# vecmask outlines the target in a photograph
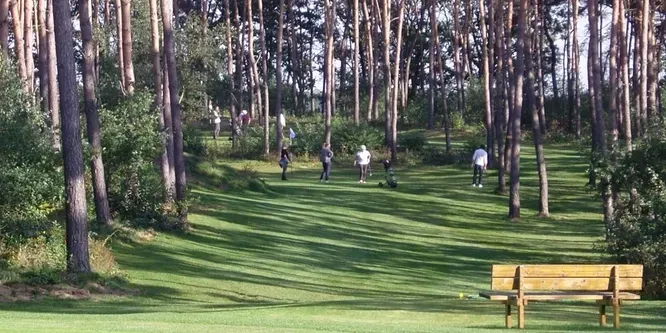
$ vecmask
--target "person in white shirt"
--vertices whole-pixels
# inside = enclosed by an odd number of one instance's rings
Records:
[[[480,145],[480,146],[474,153],[472,160],[472,166],[474,170],[472,186],[476,187],[483,187],[482,183],[483,173],[487,168],[488,160],[488,155],[486,151],[484,145]]]
[[[370,163],[371,157],[371,153],[367,149],[365,145],[361,145],[361,150],[356,154],[356,158],[354,162],[354,166],[359,166],[360,172],[359,179],[358,183],[365,183],[367,174],[368,166]]]
[[[214,139],[217,139],[219,135],[220,131],[220,125],[221,121],[219,109],[219,106],[216,106],[213,112],[214,122],[214,131],[213,135]]]

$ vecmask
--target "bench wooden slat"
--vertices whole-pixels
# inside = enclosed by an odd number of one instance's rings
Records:
[[[523,265],[523,276],[528,277],[532,276],[545,277],[611,277],[611,271],[615,265],[569,265],[560,264],[556,265]],[[617,265],[618,269],[618,274],[620,278],[626,278],[635,277],[642,278],[643,274],[643,265]],[[492,277],[517,277],[518,265],[492,265]]]
[[[543,291],[548,290],[583,291],[607,291],[613,289],[613,281],[610,277],[602,278],[548,278],[530,277],[527,275],[523,280],[523,288],[526,290],[539,290]],[[504,277],[502,278],[492,278],[491,290],[519,290],[519,280],[512,277]],[[642,278],[623,278],[619,280],[618,289],[621,290],[632,290],[630,291],[642,290]]]
[[[542,292],[526,292],[524,298],[528,300],[538,301],[555,300],[563,300],[567,299],[574,300],[607,300],[613,297],[613,292],[550,292],[546,293]],[[505,301],[511,299],[515,299],[517,296],[517,292],[498,292],[489,291],[485,292],[480,292],[478,296],[494,301]],[[618,294],[620,299],[631,300],[639,300],[640,296],[636,294],[626,292],[622,292]]]

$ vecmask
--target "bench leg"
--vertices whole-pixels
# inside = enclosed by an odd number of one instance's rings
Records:
[[[599,323],[602,327],[606,325],[606,305],[600,305],[599,308]]]
[[[617,300],[613,300],[613,316],[614,321],[613,325],[616,329],[620,327],[620,304],[619,300],[615,299]]]
[[[511,305],[508,301],[505,305],[505,322],[506,328],[510,328],[512,327],[511,310]]]
[[[524,329],[525,313],[525,308],[524,299],[523,301],[522,299],[518,301],[518,325],[519,329]]]

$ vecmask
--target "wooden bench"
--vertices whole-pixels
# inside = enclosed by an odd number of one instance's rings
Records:
[[[641,296],[627,291],[642,291],[642,285],[643,265],[492,265],[491,291],[479,293],[479,296],[505,304],[505,323],[507,328],[511,328],[511,316],[512,306],[517,307],[519,328],[524,328],[525,318],[525,308],[529,301],[569,300],[595,300],[599,307],[599,322],[602,327],[606,325],[606,306],[613,306],[614,328],[620,328],[620,306],[623,300],[638,300]]]

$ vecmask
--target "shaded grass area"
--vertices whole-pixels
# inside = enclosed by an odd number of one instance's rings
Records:
[[[94,302],[47,301],[39,303],[0,304],[0,320],[6,324],[1,332],[183,332],[492,332],[503,328],[503,306],[473,297],[489,286],[491,263],[594,263],[606,261],[593,247],[604,231],[600,219],[601,204],[584,188],[586,161],[570,146],[548,146],[552,218],[536,219],[537,184],[533,158],[529,145],[524,145],[522,194],[523,218],[519,223],[506,220],[507,198],[492,193],[497,174],[489,172],[484,189],[470,187],[472,170],[453,167],[396,168],[400,186],[394,190],[378,187],[380,168],[366,185],[355,184],[356,172],[348,165],[334,163],[331,184],[318,184],[318,164],[295,161],[289,182],[279,181],[279,168],[273,163],[251,162],[258,172],[271,186],[268,192],[221,191],[212,179],[198,178],[193,194],[200,198],[191,215],[194,231],[185,235],[161,235],[149,244],[116,243],[113,249],[134,287],[144,290],[141,296],[130,298],[112,298]],[[527,309],[527,330],[554,332],[598,331],[596,309],[593,303],[567,302],[559,303],[530,303]],[[666,331],[666,302],[639,301],[623,307],[623,329],[629,331]],[[213,162],[211,168],[242,168],[247,162]]]

